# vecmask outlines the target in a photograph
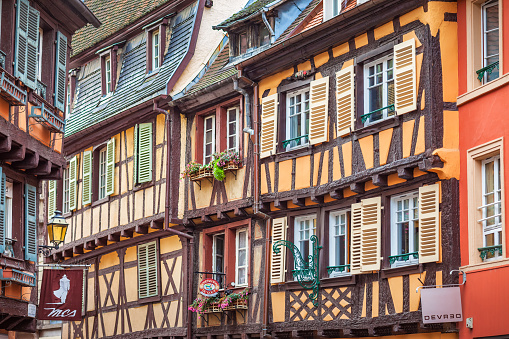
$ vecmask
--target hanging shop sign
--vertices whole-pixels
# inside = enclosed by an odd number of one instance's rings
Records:
[[[425,324],[451,322],[460,322],[463,320],[462,311],[460,289],[459,287],[445,287],[441,288],[423,288],[421,291],[421,299],[423,323]]]
[[[218,282],[216,280],[212,279],[205,279],[200,283],[199,288],[200,292],[203,296],[210,297],[216,296],[219,290],[220,286]]]
[[[58,269],[44,269],[43,276],[39,308],[39,320],[64,320],[74,321],[82,319],[83,280],[83,269],[72,269],[68,270]]]

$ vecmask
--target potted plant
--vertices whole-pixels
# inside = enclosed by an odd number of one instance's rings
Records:
[[[246,288],[240,292],[236,293],[232,293],[224,296],[220,299],[220,306],[222,310],[231,310],[244,309],[248,309],[248,304],[247,304],[249,296],[249,288]]]
[[[215,297],[205,297],[200,295],[189,305],[188,310],[197,313],[198,317],[200,317],[204,314],[209,313],[220,312],[223,310],[219,306],[219,298]]]
[[[192,180],[198,173],[202,165],[197,163],[193,161],[192,161],[186,165],[185,169],[181,174],[181,179],[188,177]]]

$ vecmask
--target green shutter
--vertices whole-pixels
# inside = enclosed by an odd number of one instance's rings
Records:
[[[26,184],[25,187],[25,260],[36,262],[37,260],[37,227],[36,218],[37,214],[36,187]]]
[[[86,205],[91,203],[92,197],[92,151],[85,151],[83,154],[83,190],[82,205]]]
[[[56,208],[56,194],[57,196],[56,183],[58,183],[54,180],[50,180],[48,183],[48,220],[52,218],[54,215]]]
[[[4,173],[3,172],[2,167],[0,167],[0,254],[4,253],[5,247],[5,241],[6,217],[5,213],[6,213],[5,209],[6,181],[6,177]]]
[[[158,257],[156,241],[150,243],[144,244],[138,246],[138,283],[139,299],[158,295]]]
[[[145,123],[143,124],[139,124],[139,137],[138,160],[138,183],[148,182],[152,181],[152,154],[153,150],[152,141],[152,123]]]
[[[77,207],[77,156],[75,156],[70,160],[69,165],[69,211],[74,211]]]
[[[107,146],[106,180],[106,195],[110,195],[114,193],[114,187],[115,187],[114,183],[115,173],[115,138],[113,137],[108,141]]]
[[[61,32],[57,32],[56,56],[55,83],[55,92],[54,105],[63,112],[65,109],[65,101],[66,79],[67,72],[66,71],[67,45],[67,38]]]
[[[15,48],[14,69],[14,73],[15,77],[19,78],[22,82],[26,82],[27,78],[27,50],[28,28],[28,24],[29,10],[30,6],[28,0],[18,0],[16,6],[16,25]]]
[[[31,7],[29,9],[28,21],[27,38],[27,48],[26,71],[26,80],[25,84],[32,89],[36,89],[37,85],[38,61],[37,55],[38,49],[39,27],[39,22],[40,16],[39,11]]]
[[[138,155],[138,125],[134,125],[134,131],[133,136],[134,134],[133,161],[133,186],[137,184],[138,182]]]

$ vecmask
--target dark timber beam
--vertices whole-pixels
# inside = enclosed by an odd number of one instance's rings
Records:
[[[39,154],[40,153],[37,152],[33,153],[26,153],[24,160],[17,162],[13,163],[13,167],[20,169],[34,169],[38,167],[39,163]]]
[[[204,223],[208,222],[212,222],[212,219],[207,215],[202,215],[201,217],[201,221]]]
[[[271,208],[270,210],[270,203],[268,202],[262,202],[260,205],[260,211],[266,213],[266,212],[270,212]]]
[[[278,199],[274,201],[274,204],[275,208],[282,210],[287,209],[287,203],[286,201],[282,201]]]
[[[18,146],[13,146],[9,152],[4,153],[0,153],[0,160],[2,160],[8,162],[12,162],[21,161],[25,159],[26,149],[25,145],[20,145]]]
[[[62,252],[57,252],[53,254],[53,261],[58,262],[63,259],[63,255]]]
[[[106,246],[107,244],[107,237],[100,237],[102,238],[97,238],[95,239],[95,243],[96,247],[102,246]]]
[[[108,241],[114,242],[117,243],[115,242],[120,242],[120,233],[113,233],[108,235]]]
[[[152,229],[163,229],[164,225],[163,222],[159,221],[152,220],[149,227]]]
[[[83,244],[79,244],[79,245],[73,247],[73,253],[76,254],[84,254],[84,251]]]
[[[19,324],[25,320],[27,320],[27,318],[23,317],[21,317],[11,322],[7,325],[6,330],[8,330],[9,331],[13,329]]]
[[[73,254],[73,249],[71,248],[67,249],[66,248],[63,252],[63,256],[67,258],[72,258],[74,253]]]
[[[183,220],[183,224],[186,226],[194,226],[192,227],[196,226],[196,225],[193,220],[188,218],[189,217],[185,217]]]
[[[96,248],[95,241],[87,241],[84,247],[87,250],[94,250]]]
[[[247,216],[247,214],[243,208],[235,208],[234,211],[234,215],[240,217]]]
[[[409,180],[413,179],[414,175],[413,174],[413,168],[401,167],[397,169],[397,171],[398,177],[402,179]]]
[[[135,228],[135,232],[139,234],[147,234],[148,232],[148,226],[146,225],[137,225]]]
[[[379,174],[374,174],[372,177],[373,186],[374,185],[380,187],[385,187],[388,185],[387,182],[387,175]]]
[[[332,198],[338,200],[343,199],[343,193],[342,189],[337,189],[330,192],[331,199]]]
[[[305,207],[305,198],[301,198],[295,197],[292,199],[292,203],[296,205],[301,207]]]
[[[63,169],[62,167],[57,167],[59,168],[53,167],[50,174],[49,175],[45,175],[39,176],[39,179],[58,180],[62,179]]]
[[[27,174],[36,175],[48,175],[51,173],[52,165],[51,161],[44,159],[39,158],[39,163],[37,167],[33,169],[29,170],[27,170]]]
[[[324,195],[320,194],[321,195],[315,195],[315,193],[312,193],[310,197],[310,200],[318,204],[323,204],[324,202]]]
[[[10,136],[7,136],[2,139],[0,139],[0,153],[10,152],[12,145],[12,140]]]
[[[230,220],[230,218],[227,214],[227,213],[220,211],[218,211],[217,214],[217,218],[220,220]]]
[[[133,236],[133,229],[131,228],[129,229],[125,229],[121,231],[120,236],[123,237],[128,238],[132,238]]]
[[[356,193],[361,194],[365,192],[365,183],[361,182],[357,182],[350,184],[350,190]]]
[[[0,321],[0,325],[4,324],[4,323],[12,317],[11,315],[7,315],[2,319]],[[3,329],[3,326],[2,327]]]

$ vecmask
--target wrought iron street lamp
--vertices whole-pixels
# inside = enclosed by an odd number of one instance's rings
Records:
[[[54,215],[47,224],[47,228],[49,240],[54,246],[46,245],[39,245],[39,253],[42,253],[46,257],[50,256],[51,250],[58,249],[60,244],[64,242],[68,226],[68,224],[65,219],[62,215],[60,211],[54,211]]]

